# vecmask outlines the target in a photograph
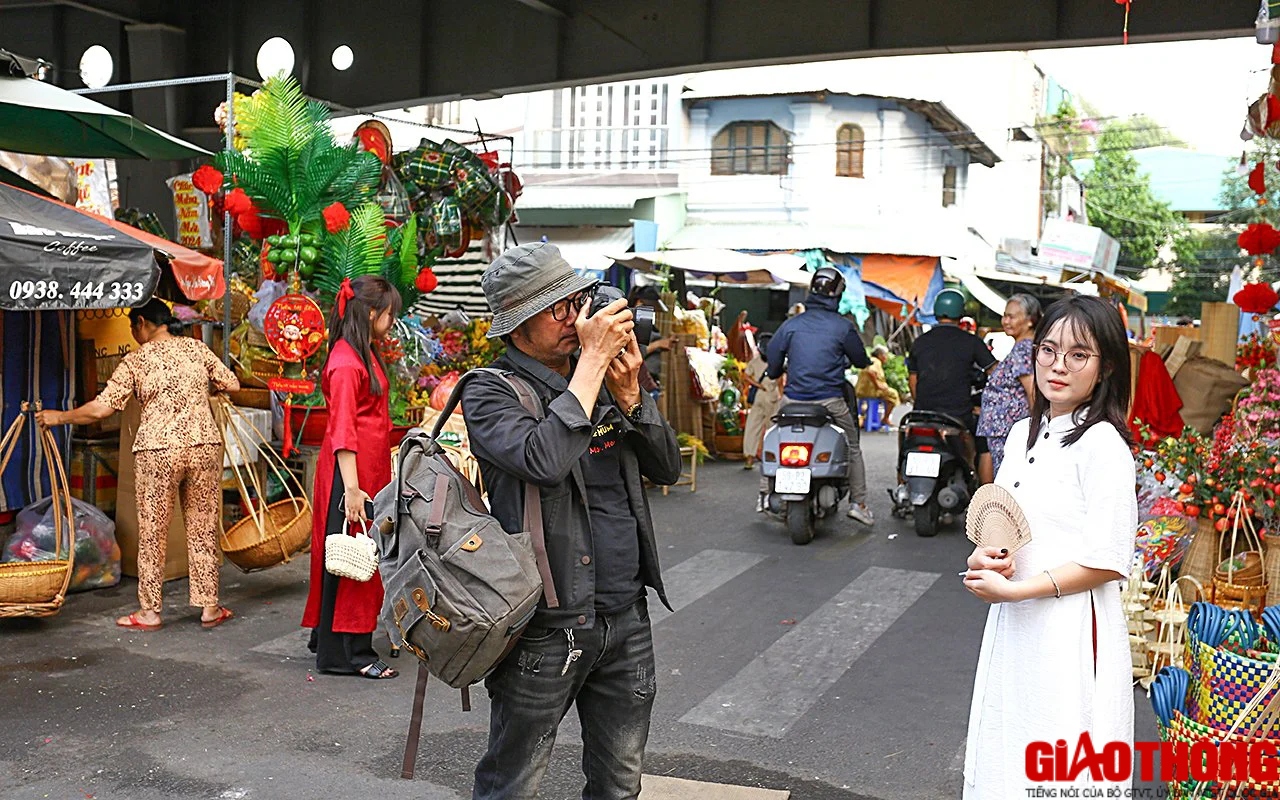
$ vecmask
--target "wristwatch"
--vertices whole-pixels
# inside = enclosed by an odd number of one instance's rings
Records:
[[[637,419],[643,406],[642,402],[637,402],[625,410],[625,415],[629,420],[634,421]]]

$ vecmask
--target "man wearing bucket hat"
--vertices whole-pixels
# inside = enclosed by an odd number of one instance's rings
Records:
[[[648,586],[666,603],[643,478],[664,486],[678,480],[682,466],[676,436],[637,381],[642,359],[625,300],[618,300],[591,314],[591,290],[598,282],[575,273],[553,244],[537,243],[509,249],[486,270],[480,282],[494,316],[489,336],[504,338],[508,350],[492,366],[519,377],[532,388],[541,406],[539,415],[526,410],[508,381],[483,372],[464,387],[462,399],[472,451],[479,461],[493,514],[509,533],[523,531],[523,486],[528,482],[538,486],[553,591],[547,592],[514,650],[485,681],[492,699],[489,748],[476,769],[473,800],[534,796],[548,765],[559,723],[572,704],[577,704],[584,744],[585,797],[604,800],[637,798],[656,685],[654,659],[646,596]]]

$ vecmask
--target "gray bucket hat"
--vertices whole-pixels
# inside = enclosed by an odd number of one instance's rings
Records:
[[[480,283],[494,317],[487,337],[494,338],[507,335],[525,321],[559,301],[598,283],[597,279],[577,273],[561,255],[556,246],[545,242],[538,242],[509,249],[496,259],[484,272]]]

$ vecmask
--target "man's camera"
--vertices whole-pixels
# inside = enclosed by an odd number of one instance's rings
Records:
[[[631,309],[634,319],[634,333],[639,344],[647,345],[653,340],[655,329],[655,314],[654,309],[644,306],[637,306]],[[593,292],[588,316],[592,316],[611,303],[626,297],[617,287],[602,283],[596,286]]]

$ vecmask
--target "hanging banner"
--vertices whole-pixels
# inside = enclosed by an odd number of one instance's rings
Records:
[[[213,242],[207,202],[204,194],[193,186],[191,173],[174,176],[166,182],[174,194],[175,213],[178,244],[194,249],[206,249],[213,246]]]
[[[111,199],[105,159],[69,159],[75,170],[77,189],[77,198],[74,204],[77,208],[84,209],[108,218],[114,218],[114,211]]]

